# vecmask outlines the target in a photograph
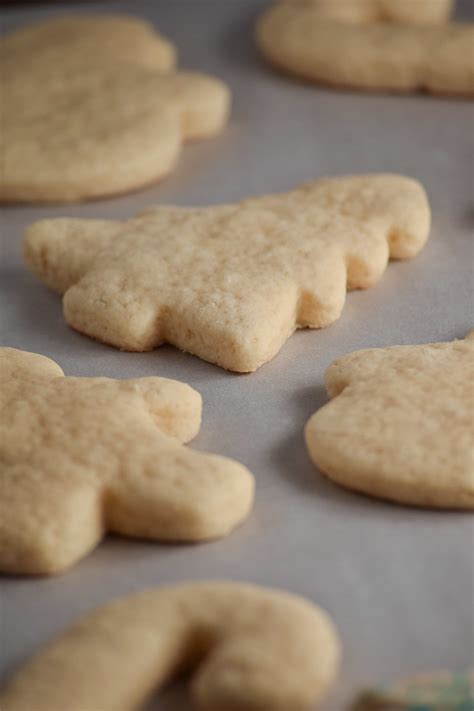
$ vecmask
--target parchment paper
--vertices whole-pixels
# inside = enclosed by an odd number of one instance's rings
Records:
[[[155,374],[185,380],[201,392],[205,401],[202,431],[192,446],[234,457],[249,467],[257,480],[256,504],[251,518],[229,538],[212,544],[174,546],[110,538],[66,575],[50,579],[8,578],[1,582],[2,617],[0,671],[5,676],[49,638],[82,613],[111,598],[157,584],[211,578],[231,578],[289,589],[322,604],[336,620],[345,649],[340,677],[322,709],[329,711],[343,710],[359,686],[431,668],[465,666],[473,659],[474,527],[470,514],[403,508],[356,495],[331,485],[312,467],[303,444],[303,427],[310,414],[325,402],[323,371],[335,357],[358,348],[461,338],[473,324],[472,104],[466,101],[417,96],[367,95],[316,88],[273,73],[260,60],[252,42],[253,19],[265,3],[257,0],[133,0],[61,4],[61,11],[126,11],[148,18],[179,47],[181,66],[216,74],[229,84],[234,97],[232,121],[220,137],[185,147],[177,169],[157,186],[117,199],[72,206],[4,207],[1,215],[1,343],[51,356],[69,375],[131,377]],[[372,171],[402,172],[423,181],[434,209],[431,239],[422,254],[412,262],[391,264],[377,288],[349,295],[342,318],[327,330],[297,332],[273,361],[251,376],[236,376],[167,346],[147,354],[125,354],[70,331],[63,320],[60,299],[37,282],[22,266],[19,237],[33,219],[60,216],[124,218],[153,203],[203,205],[290,188],[297,183],[320,175],[362,173]],[[3,32],[59,10],[57,4],[3,10]],[[171,711],[191,708],[183,686],[166,691],[150,708]],[[460,16],[473,16],[470,0],[460,5]]]

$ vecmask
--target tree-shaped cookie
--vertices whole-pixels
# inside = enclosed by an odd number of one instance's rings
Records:
[[[151,25],[131,17],[110,15],[84,16],[49,19],[13,33],[0,40],[0,63],[2,67],[0,153],[2,164],[0,176],[0,201],[69,201],[115,194],[138,188],[159,178],[170,170],[178,157],[183,140],[211,136],[221,129],[227,117],[230,94],[222,82],[207,76],[174,70],[175,54],[173,46],[153,31]]]
[[[58,572],[72,565],[96,546],[108,531],[134,537],[173,541],[196,541],[224,536],[248,514],[253,498],[253,479],[245,467],[228,459],[195,451],[181,445],[197,434],[200,423],[201,401],[199,394],[187,385],[176,381],[153,377],[129,380],[65,377],[57,364],[42,356],[7,348],[0,348],[0,570],[4,572],[35,574]]]
[[[251,372],[273,357],[297,327],[326,327],[338,318],[343,308],[347,288],[366,288],[375,284],[383,274],[390,256],[404,260],[417,254],[427,239],[430,219],[429,207],[422,187],[413,180],[399,176],[383,175],[315,180],[284,194],[251,199],[238,204],[189,209],[167,206],[150,209],[127,222],[59,219],[36,222],[25,233],[24,254],[28,267],[50,287],[64,293],[64,311],[67,322],[81,332],[122,349],[133,351],[148,350],[166,342],[234,371]]]
[[[339,656],[338,635],[328,615],[315,605],[295,595],[247,584],[211,581],[157,588],[114,601],[88,614],[42,650],[16,673],[0,694],[1,711],[136,711],[155,688],[160,688],[177,673],[197,667],[190,691],[198,708],[208,711],[303,711],[324,696],[337,671]]]
[[[306,440],[311,458],[324,474],[339,484],[372,495],[408,504],[465,509],[474,509],[474,331],[463,340],[442,343],[363,350],[338,358],[326,372],[326,386],[332,401],[313,415],[306,427]]]
[[[256,34],[258,46],[266,59],[278,69],[317,83],[368,90],[414,91],[425,90],[438,94],[455,95],[474,95],[474,23],[446,22],[453,6],[452,0],[294,0],[282,0],[266,10],[258,21]]]

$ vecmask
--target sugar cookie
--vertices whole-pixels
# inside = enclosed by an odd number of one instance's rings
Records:
[[[200,395],[186,384],[168,379],[152,377],[128,380],[65,377],[57,364],[43,356],[7,348],[0,348],[0,571],[9,573],[38,574],[59,572],[72,565],[94,548],[108,531],[128,536],[167,541],[196,541],[224,536],[248,515],[253,495],[253,478],[243,466],[225,458],[194,451],[181,445],[196,435],[200,427],[201,400]]]
[[[347,288],[369,288],[381,278],[390,257],[405,259],[415,256],[426,242],[431,215],[423,188],[415,181],[401,176],[376,175],[315,180],[287,193],[251,199],[238,204],[189,209],[167,206],[150,209],[128,222],[59,219],[36,222],[26,232],[23,251],[27,265],[45,284],[63,293],[65,318],[73,328],[119,348],[132,351],[146,351],[166,342],[230,370],[245,372],[253,371],[275,355],[296,327],[326,327],[341,315]]]
[[[337,671],[339,656],[339,644],[337,634],[328,614],[313,604],[292,594],[246,584],[215,581],[185,584],[145,591],[110,603],[84,617],[30,660],[9,682],[0,697],[1,711],[134,711],[150,694],[183,669],[197,667],[191,686],[191,694],[198,708],[210,711],[283,711],[308,709],[325,694]]]
[[[311,81],[366,90],[416,91],[422,89],[438,94],[457,95],[474,95],[474,23],[445,23],[453,6],[451,0],[296,0],[282,0],[263,13],[257,25],[257,43],[264,56],[277,68]]]
[[[161,177],[169,171],[177,159],[183,140],[211,136],[220,130],[226,121],[229,103],[229,92],[222,82],[207,76],[174,70],[175,52],[173,46],[153,31],[148,24],[130,17],[109,15],[85,16],[52,19],[13,33],[0,41],[0,62],[2,66],[2,109],[0,201],[71,201],[110,195],[136,189]]]
[[[474,331],[463,340],[443,343],[362,350],[341,357],[332,364],[326,374],[326,388],[332,401],[313,415],[306,427],[306,441],[312,461],[330,478],[346,487],[372,495],[408,504],[465,509],[474,509]]]

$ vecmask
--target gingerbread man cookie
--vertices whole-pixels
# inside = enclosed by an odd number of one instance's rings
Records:
[[[13,676],[0,695],[0,704],[3,711],[135,711],[152,692],[182,670],[197,667],[190,692],[198,707],[207,711],[284,711],[314,708],[312,704],[324,696],[337,671],[340,652],[337,634],[328,615],[310,602],[291,594],[247,584],[215,581],[185,584],[145,591],[110,603],[87,615],[39,653]]]
[[[0,62],[2,66],[2,108],[0,200],[35,202],[53,201],[60,202],[100,197],[136,189],[156,180],[168,172],[176,161],[184,140],[208,137],[219,131],[226,121],[229,105],[229,92],[223,83],[208,76],[174,70],[175,54],[173,46],[156,33],[148,24],[131,17],[108,15],[84,16],[51,19],[13,33],[0,41]]]
[[[200,427],[201,401],[200,395],[186,384],[167,379],[152,377],[128,380],[65,377],[57,364],[43,356],[7,348],[0,348],[0,570],[9,573],[38,574],[59,572],[72,565],[94,548],[108,531],[128,536],[167,541],[197,541],[224,536],[247,516],[253,499],[253,478],[243,466],[225,458],[194,451],[182,445],[196,435]]]
[[[463,340],[443,343],[362,350],[341,357],[331,365],[326,374],[326,387],[332,401],[313,415],[306,427],[306,441],[312,460],[329,478],[346,487],[371,495],[402,503],[447,508],[474,509],[474,331]]]
[[[474,95],[474,23],[446,23],[454,3],[447,0],[282,0],[264,12],[257,25],[257,42],[264,57],[278,69],[314,82],[366,90],[416,91],[422,89],[436,94],[457,95]]]
[[[392,174],[315,180],[282,195],[270,195],[236,204],[190,209],[168,206],[150,209],[127,222],[62,219],[40,221],[27,230],[24,242],[24,256],[29,269],[50,287],[64,294],[64,311],[67,322],[76,330],[127,351],[146,351],[166,342],[230,370],[249,373],[273,357],[297,327],[325,327],[340,317],[347,289],[371,287],[380,279],[390,258],[407,259],[415,256],[425,243],[429,232],[430,212],[423,188],[413,180]]]

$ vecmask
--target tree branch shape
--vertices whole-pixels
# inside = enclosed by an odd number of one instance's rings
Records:
[[[416,181],[391,174],[315,180],[282,195],[270,195],[237,203],[204,208],[156,207],[126,222],[64,219],[38,221],[28,228],[24,241],[24,257],[29,269],[50,287],[64,294],[64,312],[67,322],[75,329],[101,341],[129,351],[147,351],[167,342],[232,371],[251,372],[275,356],[296,327],[322,328],[334,322],[341,314],[347,289],[371,287],[381,278],[390,257],[409,260],[419,252],[429,235],[430,213],[425,191]]]

